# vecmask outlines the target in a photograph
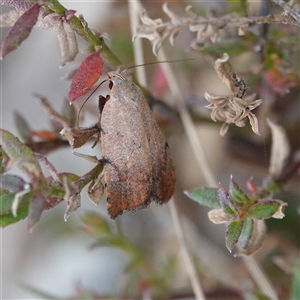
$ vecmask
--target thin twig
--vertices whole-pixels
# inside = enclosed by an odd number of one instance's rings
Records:
[[[253,256],[246,256],[242,255],[241,258],[243,261],[252,277],[255,281],[257,285],[260,289],[262,291],[267,295],[273,300],[278,300],[278,298],[274,289],[270,281],[257,262]],[[237,249],[241,252],[242,250],[237,244]]]
[[[172,198],[169,203],[169,205],[177,237],[181,250],[186,269],[191,282],[192,287],[196,298],[198,300],[205,300],[205,296],[201,287],[199,278],[198,277],[194,264],[191,258],[183,232],[182,224],[178,210],[176,206],[175,199]]]
[[[139,18],[141,11],[141,6],[138,2],[132,1],[128,1],[130,18],[131,30],[131,35],[134,36],[135,32],[135,30],[137,27],[139,23]],[[142,43],[141,39],[136,39],[133,43],[134,56],[136,65],[141,65],[145,63],[144,60]],[[144,66],[142,66],[136,69],[136,71],[137,77],[140,84],[144,87],[148,86],[147,85],[146,75]]]

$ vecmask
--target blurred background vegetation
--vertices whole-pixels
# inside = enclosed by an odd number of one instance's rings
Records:
[[[255,256],[276,289],[279,299],[289,299],[291,292],[291,282],[300,276],[293,268],[299,255],[299,86],[300,53],[299,44],[299,27],[279,24],[253,26],[244,36],[237,36],[237,28],[225,28],[215,44],[207,43],[201,51],[192,50],[190,42],[196,36],[185,28],[181,31],[173,48],[167,40],[163,48],[171,60],[192,58],[196,60],[181,62],[172,66],[203,146],[209,163],[217,180],[226,185],[231,173],[242,188],[246,191],[246,180],[252,177],[258,186],[267,178],[270,158],[271,136],[266,121],[267,116],[285,129],[291,148],[289,166],[296,169],[283,179],[280,194],[275,197],[288,203],[283,220],[267,219],[268,235],[262,248]],[[62,204],[53,210],[45,213],[31,235],[26,228],[26,220],[1,230],[2,267],[2,299],[68,299],[143,299],[181,299],[194,298],[181,255],[168,205],[161,207],[152,206],[135,214],[125,213],[115,221],[108,219],[104,199],[97,208],[86,199],[82,199],[82,207],[64,223],[63,216],[66,206]],[[225,227],[212,224],[207,217],[208,210],[187,198],[182,191],[206,185],[177,113],[175,104],[163,78],[159,64],[146,67],[150,93],[157,99],[166,103],[170,109],[158,104],[153,107],[158,120],[169,142],[175,162],[177,173],[176,202],[184,222],[184,232],[207,299],[243,299],[248,292],[249,299],[262,299],[240,258],[235,258],[227,250],[224,244]],[[46,95],[57,110],[61,108],[67,94],[70,82],[62,79],[68,72],[77,67],[87,54],[85,42],[78,38],[80,51],[75,60],[59,70],[60,52],[55,32],[34,29],[28,40],[1,62],[1,127],[19,136],[13,120],[14,111],[20,112],[36,131],[49,127],[47,118],[33,99],[33,91]],[[225,138],[219,135],[220,124],[210,120],[210,111],[203,107],[208,104],[204,97],[205,90],[219,95],[228,93],[226,87],[222,85],[213,68],[214,61],[226,51],[230,56],[232,65],[249,87],[264,101],[256,112],[261,136],[254,135],[249,125],[239,129],[232,124]],[[64,6],[83,15],[90,27],[109,34],[110,39],[105,41],[124,66],[134,65],[132,41],[129,23],[128,5],[125,1],[103,2],[84,2],[61,1]],[[230,15],[235,17],[280,14],[283,10],[270,1],[244,1],[190,2],[196,14],[208,17]],[[72,155],[72,150],[67,147],[49,154],[48,158],[58,170],[82,175],[92,168],[92,164]],[[169,20],[162,10],[162,1],[142,1],[149,17]],[[87,104],[84,125],[93,125],[97,117],[91,113],[97,104],[97,95]],[[169,2],[169,8],[179,16],[184,16],[186,1]],[[143,40],[145,61],[151,62],[156,60],[148,40]],[[99,144],[94,150],[90,145],[85,145],[79,152],[101,156]],[[6,36],[8,28],[1,28],[1,40]],[[1,6],[2,14],[8,10],[8,6]]]

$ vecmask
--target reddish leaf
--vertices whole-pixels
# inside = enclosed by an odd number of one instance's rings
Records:
[[[11,29],[8,34],[1,46],[0,57],[2,58],[6,56],[6,55],[16,49],[29,35],[33,27],[36,23],[37,22],[40,9],[40,4],[36,4],[33,6],[24,13],[17,21]]]
[[[40,131],[30,131],[30,136],[33,136],[43,140],[50,141],[57,139],[57,135],[54,133],[50,131],[46,130],[42,130]]]
[[[89,56],[82,62],[77,71],[72,81],[68,97],[70,101],[75,101],[79,97],[85,94],[90,90],[94,83],[98,80],[102,73],[103,66],[103,62],[101,58],[99,53],[95,52]]]
[[[151,90],[155,92],[154,96],[158,97],[162,97],[168,87],[166,76],[160,66],[159,66],[155,69],[155,73],[153,77],[153,81],[151,87],[152,87]]]
[[[258,190],[254,183],[253,178],[249,178],[246,183],[247,187],[248,190],[253,193],[258,193]]]

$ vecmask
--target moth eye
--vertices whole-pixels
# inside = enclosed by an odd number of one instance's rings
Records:
[[[111,80],[109,83],[109,89],[112,89],[113,87],[113,82]]]

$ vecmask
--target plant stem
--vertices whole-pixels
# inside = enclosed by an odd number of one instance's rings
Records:
[[[271,283],[253,256],[240,256],[243,261],[252,277],[255,281],[260,290],[262,291],[273,300],[278,300],[278,298],[274,289]],[[241,251],[240,247],[238,245],[237,248]]]
[[[183,229],[180,217],[178,210],[176,206],[175,199],[172,198],[169,203],[169,205],[172,217],[175,230],[180,247],[185,265],[188,275],[189,276],[194,293],[197,300],[205,300],[205,296],[200,284],[200,280],[199,279],[195,268],[194,263],[191,258],[183,232]]]
[[[88,43],[90,52],[95,51],[95,46],[101,47],[101,54],[112,66],[116,67],[121,64],[120,60],[114,55],[105,43],[102,38],[96,35],[88,26],[84,26],[79,18],[74,15],[68,21],[71,26],[78,35],[84,40]],[[49,0],[48,3],[49,8],[53,10],[62,17],[68,10],[56,0]]]

